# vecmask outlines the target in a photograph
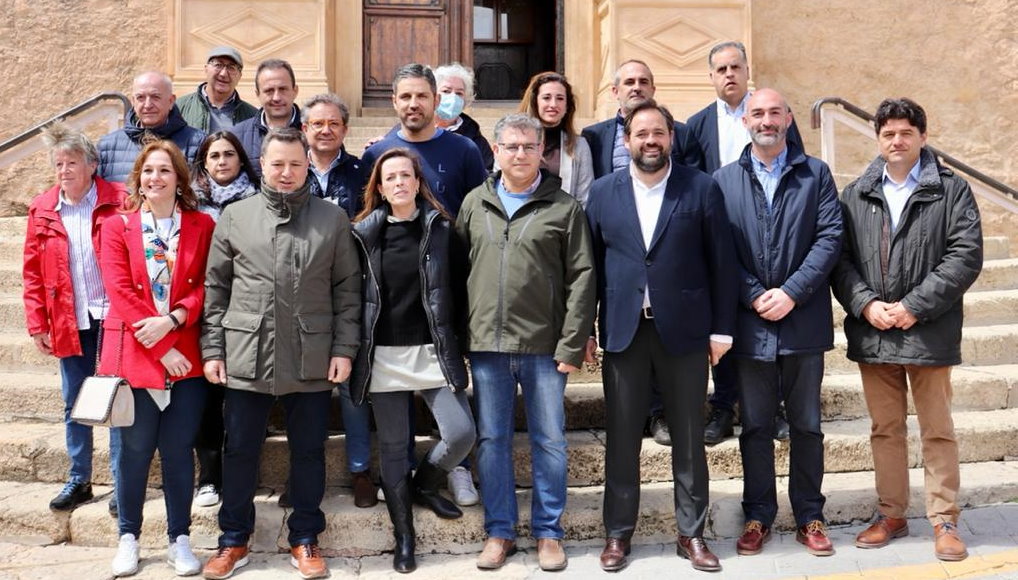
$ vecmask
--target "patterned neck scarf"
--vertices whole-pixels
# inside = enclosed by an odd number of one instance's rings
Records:
[[[173,267],[175,263],[180,234],[180,211],[175,207],[171,215],[169,228],[160,227],[159,222],[147,208],[143,208],[141,212],[141,222],[142,242],[145,253],[147,272],[149,276],[152,290],[153,299],[159,314],[164,315],[169,312],[170,300],[170,287]]]

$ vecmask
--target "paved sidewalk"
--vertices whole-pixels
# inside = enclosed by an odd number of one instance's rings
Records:
[[[482,578],[491,579],[557,578],[612,579],[714,578],[720,580],[770,580],[774,579],[839,580],[854,578],[901,580],[925,580],[947,578],[1018,580],[1018,502],[973,509],[963,512],[961,527],[971,556],[959,563],[941,563],[933,556],[932,527],[923,519],[910,520],[911,536],[897,540],[881,550],[862,550],[854,547],[853,538],[866,524],[839,527],[830,530],[837,552],[833,557],[819,558],[808,555],[789,533],[778,534],[770,541],[762,554],[748,557],[735,555],[734,538],[709,541],[710,546],[721,559],[724,570],[718,574],[696,572],[675,555],[673,544],[634,546],[630,567],[616,575],[600,571],[598,560],[601,545],[568,546],[569,568],[561,573],[540,572],[533,549],[520,551],[501,571],[482,573],[474,567],[474,555],[419,555],[417,572],[406,577],[391,571],[391,556],[329,559],[333,578],[409,578],[414,580]],[[43,546],[28,538],[0,538],[0,580],[87,580],[112,578],[109,568],[115,549],[59,545]],[[251,563],[233,577],[239,580],[299,579],[286,554],[254,554]],[[144,550],[140,573],[133,577],[142,580],[159,580],[177,578],[164,561],[165,551]]]

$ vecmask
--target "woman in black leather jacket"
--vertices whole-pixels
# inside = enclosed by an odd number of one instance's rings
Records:
[[[355,219],[354,232],[361,249],[363,284],[362,344],[354,365],[350,386],[354,402],[361,405],[370,393],[379,442],[382,486],[397,542],[392,566],[400,573],[415,570],[412,507],[414,501],[433,510],[440,517],[450,519],[463,515],[456,505],[439,494],[448,473],[469,453],[475,439],[475,428],[466,395],[467,376],[457,336],[465,286],[456,266],[465,263],[465,256],[456,256],[458,243],[450,216],[435,198],[424,180],[419,159],[407,149],[389,149],[376,162],[364,194],[364,209]],[[412,480],[406,452],[412,434],[407,409],[414,392],[420,393],[435,417],[442,438],[420,464]]]

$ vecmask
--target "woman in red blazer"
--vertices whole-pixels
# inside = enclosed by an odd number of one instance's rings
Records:
[[[132,384],[135,403],[135,423],[122,429],[122,447],[116,491],[118,495],[120,544],[112,565],[115,576],[134,574],[138,567],[138,543],[150,464],[155,450],[159,449],[169,534],[168,560],[179,575],[198,573],[201,567],[190,546],[189,531],[194,476],[193,447],[206,396],[199,345],[206,263],[214,222],[208,215],[197,211],[198,200],[191,189],[186,161],[178,148],[170,141],[158,141],[148,144],[138,156],[127,183],[129,194],[121,214],[105,221],[102,230],[101,271],[110,306],[104,326],[100,373],[122,376]]]

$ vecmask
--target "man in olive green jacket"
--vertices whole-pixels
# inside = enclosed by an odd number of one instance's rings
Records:
[[[224,456],[219,551],[205,566],[205,578],[224,578],[247,563],[248,545],[255,524],[254,496],[258,481],[258,466],[269,412],[277,397],[285,407],[291,471],[289,490],[293,510],[288,519],[291,561],[305,579],[323,577],[329,573],[318,549],[318,534],[325,529],[325,517],[320,508],[325,486],[324,452],[332,388],[347,378],[359,344],[360,302],[360,269],[348,218],[343,209],[309,194],[307,144],[301,132],[289,128],[270,131],[263,144],[263,184],[260,194],[229,205],[218,221],[209,255],[202,346],[205,376],[213,383],[226,385],[224,415],[227,438]]]
[[[538,543],[538,561],[543,570],[560,570],[566,567],[561,520],[566,498],[566,448],[563,399],[567,375],[577,370],[584,358],[584,346],[594,324],[595,280],[591,239],[584,211],[578,202],[562,190],[560,178],[540,170],[543,130],[539,121],[521,113],[502,118],[495,126],[495,157],[501,170],[467,196],[458,213],[457,229],[469,249],[468,305],[468,346],[478,418],[478,469],[485,512],[486,541],[476,565],[482,569],[498,569],[515,550],[517,515],[512,453],[514,404],[517,385],[522,388],[530,438],[534,480],[531,530]]]

